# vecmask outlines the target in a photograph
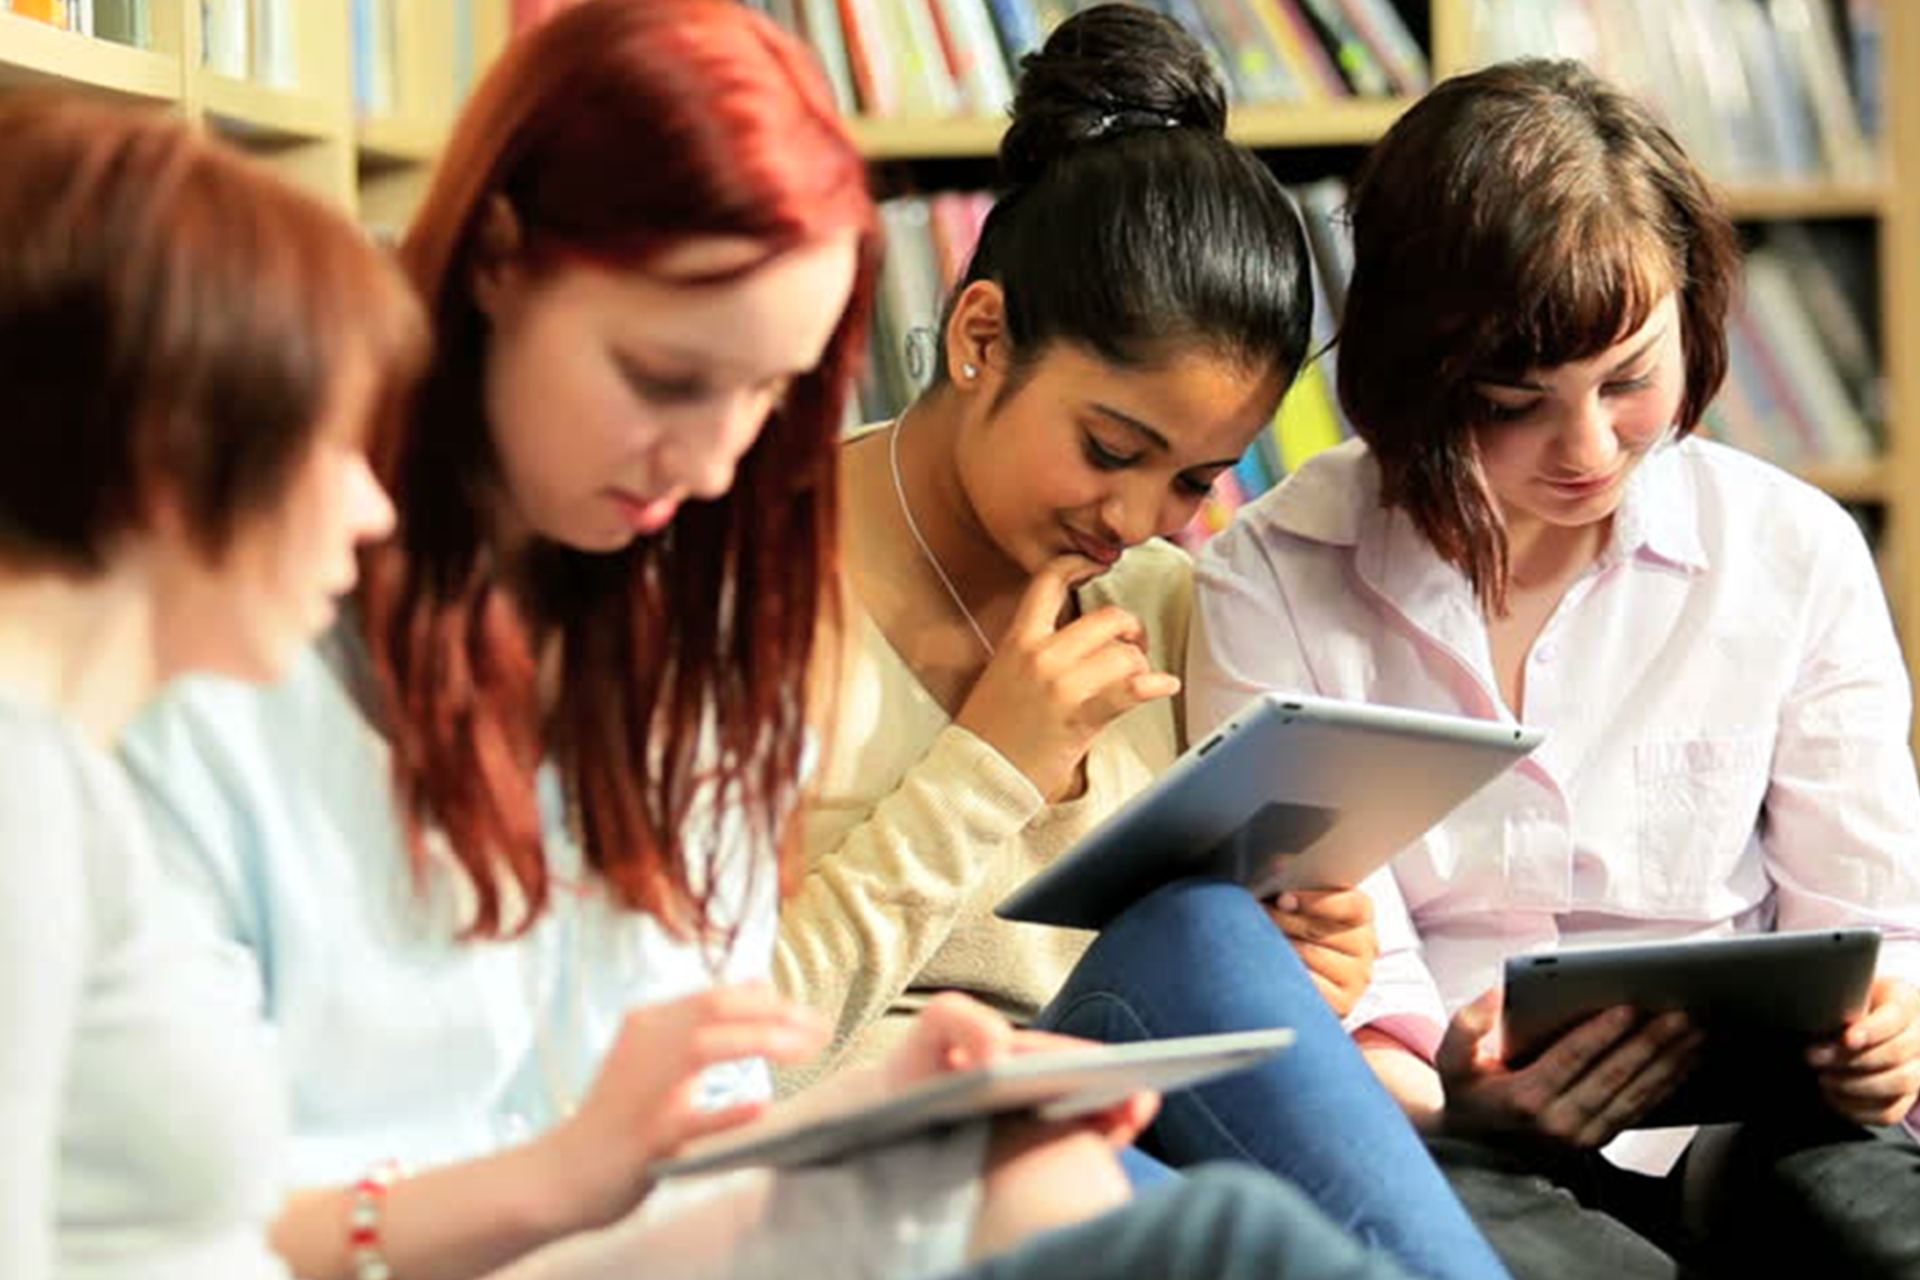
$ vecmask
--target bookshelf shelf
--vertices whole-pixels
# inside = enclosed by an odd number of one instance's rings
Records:
[[[1229,137],[1247,147],[1260,148],[1366,145],[1377,140],[1409,104],[1406,99],[1388,98],[1361,99],[1357,98],[1307,105],[1277,104],[1256,104],[1234,110],[1229,120]]]
[[[249,26],[244,66],[254,75],[271,66],[299,89],[215,71],[204,65],[210,10],[199,0],[136,0],[150,48],[138,48],[11,13],[0,0],[0,92],[40,84],[116,98],[167,105],[253,153],[277,172],[346,210],[368,213],[388,229],[405,220],[441,146],[465,86],[448,51],[459,48],[463,73],[477,70],[505,43],[511,26],[510,0],[367,0],[388,12],[401,45],[393,69],[395,106],[379,119],[355,121],[355,59],[361,55],[345,0],[218,0],[240,6],[255,24],[269,3],[280,26]]]
[[[397,118],[369,118],[358,121],[356,129],[359,160],[363,168],[387,168],[400,166],[429,164],[445,142],[445,129],[427,122]]]
[[[1880,217],[1886,208],[1888,193],[1885,184],[1806,184],[1783,183],[1727,185],[1721,189],[1735,217],[1744,220],[1807,220]]]
[[[1311,104],[1255,104],[1233,110],[1228,130],[1232,139],[1254,148],[1362,145],[1376,140],[1407,105],[1402,99],[1354,99]],[[914,159],[991,158],[997,150],[1006,121],[991,117],[912,118],[867,116],[854,119],[852,129],[864,155],[876,162]]]
[[[77,86],[110,96],[153,102],[177,102],[182,88],[179,59],[168,55],[60,30],[39,21],[0,11],[0,89],[40,85]]]
[[[1877,460],[1857,463],[1823,463],[1804,465],[1796,469],[1796,474],[1841,502],[1856,503],[1881,503],[1888,499],[1890,488],[1886,465]]]
[[[855,117],[851,127],[862,153],[873,161],[990,157],[995,154],[1006,121],[989,117],[910,118]]]
[[[194,73],[194,95],[205,115],[222,130],[249,141],[284,144],[326,140],[340,135],[347,119],[344,101],[275,87],[197,69]]]

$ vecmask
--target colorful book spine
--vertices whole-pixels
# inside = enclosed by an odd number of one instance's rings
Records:
[[[200,0],[202,27],[202,62],[210,70],[224,76],[246,78],[250,72],[250,6],[247,0]]]
[[[816,52],[832,86],[837,105],[844,114],[856,114],[861,108],[836,0],[801,0],[801,32]]]
[[[1279,55],[1288,62],[1308,99],[1335,99],[1351,96],[1350,88],[1319,41],[1316,33],[1295,0],[1255,0],[1256,11],[1268,28]]]
[[[10,8],[15,14],[62,29],[69,29],[71,24],[70,12],[63,0],[11,0]]]
[[[139,48],[152,48],[150,0],[94,0],[93,9],[94,33],[99,37]]]
[[[1390,0],[1340,0],[1341,6],[1354,29],[1374,52],[1396,92],[1403,95],[1415,95],[1425,92],[1432,82],[1431,66],[1425,52],[1413,37],[1402,16]]]
[[[278,88],[295,89],[300,83],[297,37],[298,16],[292,0],[252,0],[251,22],[254,37],[252,55],[252,74],[255,79]]]

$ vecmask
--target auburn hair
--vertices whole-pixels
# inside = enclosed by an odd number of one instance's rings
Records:
[[[437,350],[414,412],[378,443],[374,465],[400,511],[396,538],[368,552],[360,615],[386,716],[398,801],[417,875],[425,872],[424,832],[437,827],[477,892],[470,936],[507,937],[531,927],[552,891],[535,776],[544,761],[556,765],[590,868],[621,907],[651,913],[680,933],[705,929],[715,877],[713,840],[688,841],[684,830],[696,810],[745,821],[758,847],[779,849],[786,883],[795,845],[788,832],[806,737],[806,681],[818,634],[830,633],[836,600],[836,441],[863,340],[880,247],[864,161],[839,118],[810,51],[763,16],[728,0],[588,0],[558,13],[511,42],[463,112],[400,254],[436,325]],[[530,553],[534,600],[511,599],[490,542],[487,493],[498,478],[481,390],[488,329],[471,293],[488,212],[504,199],[521,227],[521,253],[537,269],[573,261],[637,270],[693,237],[745,237],[766,246],[760,263],[839,229],[858,229],[860,261],[852,296],[817,369],[795,381],[744,458],[727,497],[685,507],[668,530],[612,555],[589,555],[542,543]],[[543,705],[534,657],[548,640],[559,645],[562,673],[554,701]]]
[[[1667,293],[1678,301],[1686,384],[1676,426],[1682,435],[1693,431],[1724,379],[1727,364],[1726,319],[1739,274],[1737,233],[1710,185],[1651,111],[1574,61],[1525,58],[1449,79],[1432,90],[1395,123],[1363,164],[1350,201],[1355,263],[1339,337],[1338,388],[1343,406],[1379,463],[1383,502],[1405,510],[1441,556],[1463,570],[1488,614],[1504,613],[1508,571],[1504,525],[1480,474],[1472,439],[1488,413],[1474,386],[1593,357],[1641,328]]]
[[[330,208],[170,114],[47,91],[23,91],[0,98],[0,376],[6,387],[0,491],[0,557],[17,567],[90,575],[102,571],[118,541],[148,528],[159,497],[179,511],[187,534],[210,560],[220,560],[243,523],[275,509],[307,458],[343,367],[356,358],[370,366],[378,406],[394,407],[425,358],[425,325],[414,295],[393,264]]]

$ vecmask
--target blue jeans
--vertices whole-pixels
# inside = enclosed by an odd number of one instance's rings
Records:
[[[1281,1182],[1232,1166],[1211,1166],[1181,1181],[1149,1191],[1131,1204],[1083,1224],[1050,1232],[966,1270],[951,1280],[1411,1280],[1406,1271],[1381,1253],[1365,1250],[1335,1228],[1294,1189]]]
[[[1136,904],[1104,929],[1036,1025],[1109,1043],[1280,1026],[1296,1030],[1295,1044],[1254,1068],[1167,1096],[1159,1116],[1139,1143],[1146,1155],[1177,1168],[1223,1159],[1258,1165],[1292,1183],[1335,1224],[1430,1280],[1486,1280],[1507,1275],[1394,1100],[1383,1088],[1311,979],[1291,945],[1253,897],[1236,885],[1210,879],[1173,883]],[[1139,1178],[1143,1161],[1135,1157],[1128,1169]]]

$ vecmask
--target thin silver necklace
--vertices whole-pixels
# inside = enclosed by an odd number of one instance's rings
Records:
[[[923,555],[945,588],[956,608],[967,623],[990,659],[995,655],[995,648],[965,603],[953,582],[918,527],[905,494],[899,456],[899,441],[902,427],[909,410],[901,413],[889,428],[889,454],[891,474],[898,503],[911,534]]]

